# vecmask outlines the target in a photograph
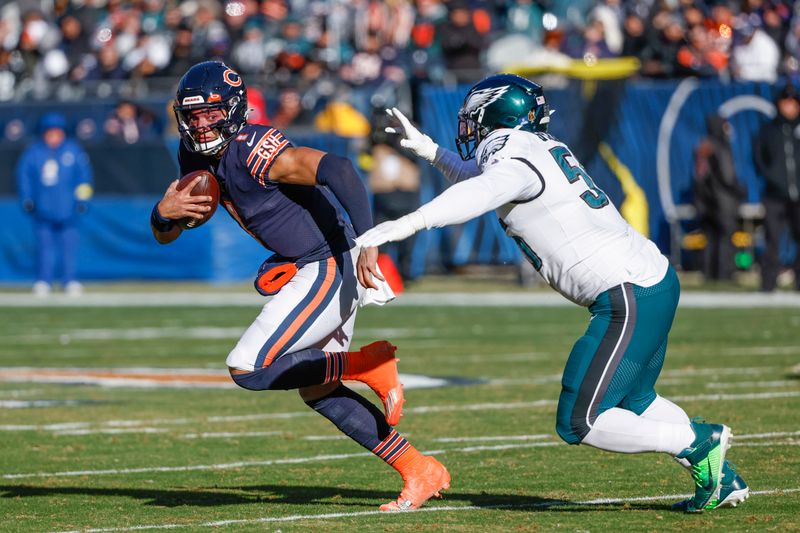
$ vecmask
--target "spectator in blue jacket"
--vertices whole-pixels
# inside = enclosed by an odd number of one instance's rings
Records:
[[[65,117],[58,113],[49,113],[41,117],[38,127],[41,137],[26,148],[20,157],[17,167],[18,189],[23,209],[33,217],[37,242],[37,279],[32,290],[38,296],[46,296],[50,292],[54,277],[58,253],[61,258],[63,288],[68,295],[80,295],[83,286],[76,280],[76,266],[79,216],[87,211],[89,200],[93,194],[92,171],[87,154],[74,140],[67,138]]]

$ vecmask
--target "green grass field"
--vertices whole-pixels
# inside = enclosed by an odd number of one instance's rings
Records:
[[[672,512],[669,505],[692,489],[689,476],[665,454],[621,455],[562,444],[553,431],[560,373],[572,343],[584,330],[589,313],[579,308],[388,307],[361,310],[354,347],[385,336],[398,345],[402,373],[453,378],[451,386],[407,390],[406,414],[398,427],[420,451],[433,451],[452,473],[452,490],[420,512],[387,515],[375,512],[380,504],[395,498],[402,486],[398,475],[306,407],[294,392],[255,393],[236,388],[138,388],[0,380],[0,516],[1,531],[129,530],[320,531],[699,531],[800,531],[800,380],[788,376],[790,368],[800,362],[800,309],[679,309],[658,392],[679,402],[690,415],[730,424],[737,438],[728,455],[755,492],[743,506],[690,516]],[[258,310],[244,307],[160,308],[0,308],[0,367],[68,368],[156,368],[223,369],[225,356]]]

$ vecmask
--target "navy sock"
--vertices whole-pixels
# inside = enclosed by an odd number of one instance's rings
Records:
[[[316,400],[306,402],[309,406],[335,424],[342,432],[361,445],[374,453],[391,465],[412,446],[386,422],[383,413],[370,402],[355,392],[342,385],[326,396]]]
[[[340,379],[345,368],[347,359],[347,352],[326,352],[322,350],[312,348],[283,355],[276,359],[268,366],[246,374],[232,375],[234,381],[241,387],[251,390],[286,390],[315,385],[329,383]]]

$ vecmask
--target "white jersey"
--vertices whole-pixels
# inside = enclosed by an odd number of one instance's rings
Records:
[[[586,306],[594,302],[599,294],[621,283],[629,282],[645,287],[654,285],[664,278],[669,262],[660,252],[654,243],[637,232],[625,221],[603,191],[596,186],[566,145],[543,133],[533,133],[501,128],[493,132],[477,146],[476,160],[480,174],[452,186],[453,193],[447,203],[435,200],[420,209],[429,228],[459,222],[495,208],[508,235],[513,238],[547,283],[573,302]],[[447,216],[447,204],[460,206],[463,216]],[[477,195],[488,199],[478,201],[467,200]]]

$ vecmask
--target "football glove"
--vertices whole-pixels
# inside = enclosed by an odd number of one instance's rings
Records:
[[[384,132],[397,134],[403,137],[400,141],[400,145],[409,150],[418,156],[430,162],[434,160],[438,146],[431,138],[418,130],[407,118],[403,113],[396,108],[386,109],[387,114],[394,118],[399,122],[399,126],[395,127],[386,127]]]
[[[356,239],[356,244],[363,248],[375,246],[379,246],[385,243],[403,240],[425,227],[424,219],[421,213],[415,211],[398,219],[382,223],[367,231]]]

